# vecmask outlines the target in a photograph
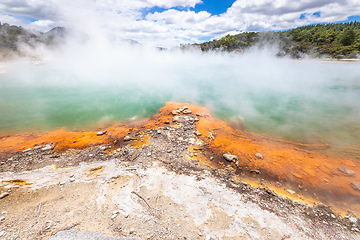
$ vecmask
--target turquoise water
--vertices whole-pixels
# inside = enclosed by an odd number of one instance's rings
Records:
[[[114,57],[96,66],[93,61],[80,63],[55,61],[36,65],[30,63],[17,65],[0,76],[0,132],[18,132],[40,130],[52,130],[62,127],[79,130],[97,126],[103,122],[122,121],[135,116],[142,118],[153,115],[168,101],[178,101],[201,105],[209,108],[216,117],[225,119],[236,126],[257,132],[279,136],[286,139],[296,139],[304,141],[310,138],[318,138],[322,140],[340,142],[360,146],[360,68],[358,63],[350,63],[282,60],[265,56],[252,55],[239,57],[220,55],[211,55],[172,53],[159,53],[154,60],[152,55],[146,54],[138,58]]]

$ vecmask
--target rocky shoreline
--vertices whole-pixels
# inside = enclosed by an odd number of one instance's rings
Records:
[[[196,127],[199,120],[207,117],[205,113],[196,112],[190,107],[182,107],[171,110],[165,119],[151,119],[160,124],[129,129],[121,137],[104,144],[90,146],[80,149],[68,149],[64,151],[57,151],[57,143],[46,143],[14,153],[1,159],[0,186],[0,234],[2,239],[57,239],[56,236],[66,231],[89,231],[118,238],[125,237],[137,237],[141,239],[360,239],[360,220],[350,213],[343,217],[324,204],[309,205],[280,195],[266,185],[254,186],[244,180],[238,173],[239,157],[226,152],[221,157],[208,147],[209,143],[204,140],[204,134]],[[95,132],[95,137],[103,137],[111,134],[111,130]],[[207,163],[222,157],[217,167]],[[215,137],[207,134],[210,143]],[[259,153],[255,157],[260,159],[265,157]]]

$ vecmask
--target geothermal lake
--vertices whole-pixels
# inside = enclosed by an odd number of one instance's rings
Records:
[[[0,75],[0,133],[17,133],[27,131],[47,131],[62,127],[81,130],[95,127],[105,122],[124,121],[135,116],[140,119],[154,114],[168,101],[186,102],[208,107],[216,118],[224,119],[240,128],[281,138],[306,142],[318,141],[351,146],[357,150],[360,146],[360,63],[305,60],[297,61],[276,58],[267,53],[255,52],[239,56],[215,53],[181,52],[173,51],[163,52],[141,49],[109,51],[105,50],[99,52],[85,51],[75,54],[65,53],[36,64],[29,61],[6,63],[5,72]]]

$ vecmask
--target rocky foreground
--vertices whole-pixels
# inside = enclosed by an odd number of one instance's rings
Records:
[[[105,137],[111,135],[111,142],[105,141],[80,148],[72,148],[64,149],[64,143],[59,141],[40,144],[1,157],[0,188],[0,239],[120,239],[124,238],[147,239],[360,239],[360,221],[353,212],[343,217],[326,205],[320,204],[311,205],[282,196],[265,184],[251,185],[239,171],[243,164],[241,157],[226,151],[220,156],[208,146],[216,138],[215,134],[203,134],[198,128],[198,122],[207,117],[206,113],[193,111],[191,107],[172,108],[165,119],[154,118],[150,120],[157,124],[143,124],[142,128],[131,127],[117,135],[111,128],[93,133],[94,138],[110,139]],[[83,140],[74,140],[67,140],[76,146]],[[254,157],[263,160],[265,156],[257,152]],[[257,168],[252,174],[257,176],[263,174]],[[221,157],[222,161],[215,162]]]

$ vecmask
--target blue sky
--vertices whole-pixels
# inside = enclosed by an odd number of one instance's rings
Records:
[[[98,34],[101,31],[108,34],[116,35],[121,38],[132,39],[145,44],[168,47],[182,44],[206,41],[216,38],[220,38],[228,34],[235,34],[247,31],[265,31],[269,30],[278,31],[316,23],[329,23],[351,21],[360,21],[360,1],[352,0],[252,0],[125,0],[118,1],[108,0],[23,0],[19,1],[9,0],[0,1],[0,21],[35,29],[44,32],[48,31],[54,27],[61,26],[77,29],[83,31],[92,31],[96,29]]]

